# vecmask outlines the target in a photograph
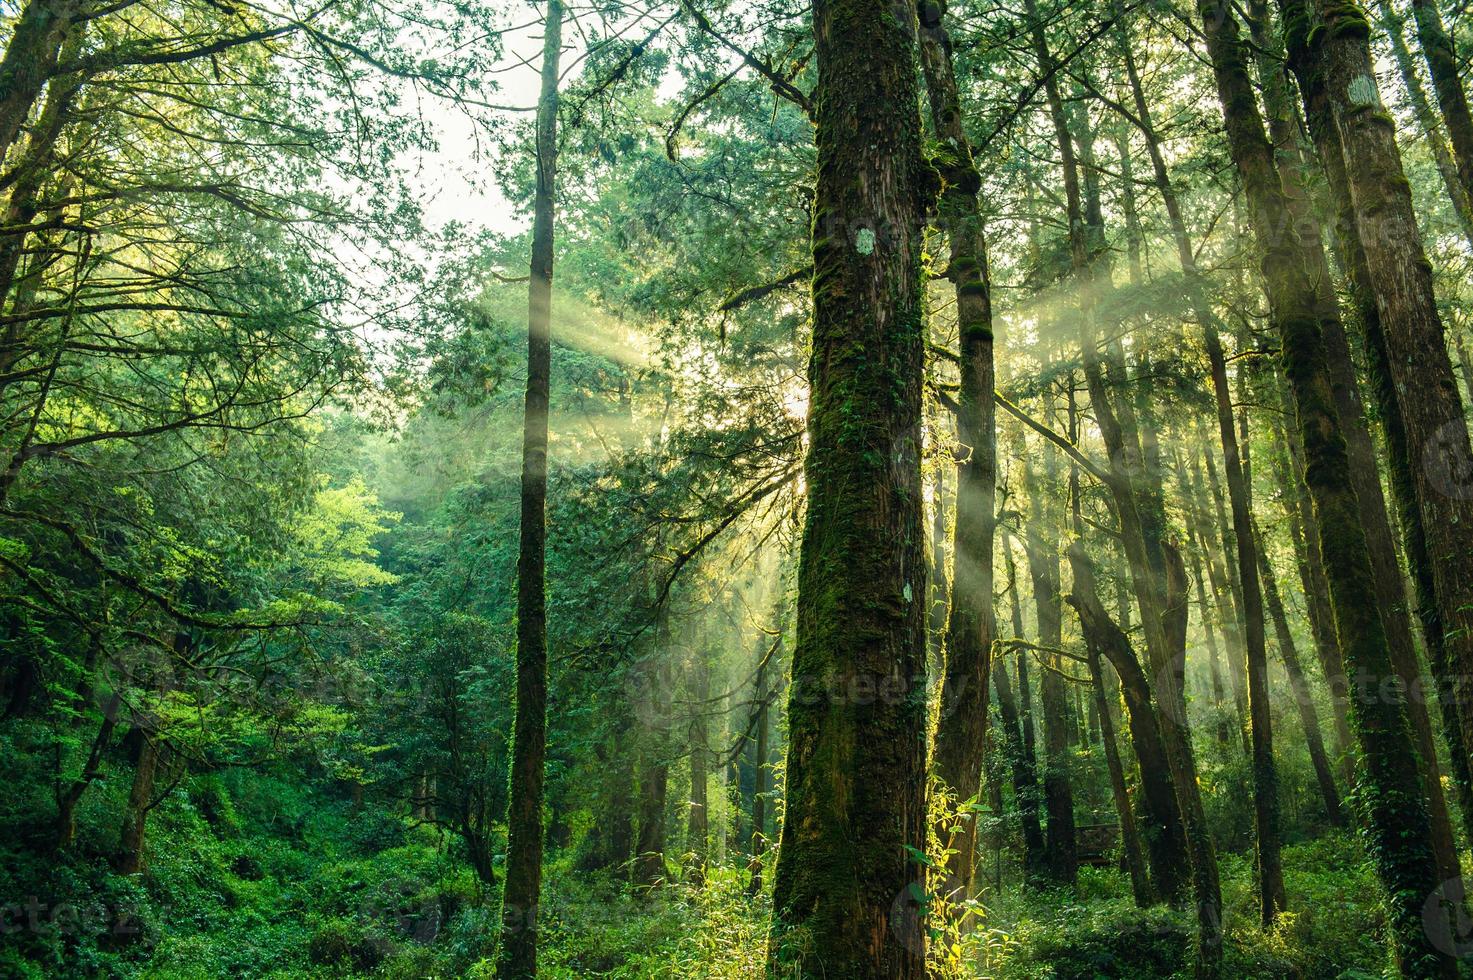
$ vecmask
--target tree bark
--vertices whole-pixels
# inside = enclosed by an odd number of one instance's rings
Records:
[[[1278,334],[1285,373],[1290,381],[1306,463],[1305,479],[1317,514],[1333,612],[1347,668],[1377,680],[1394,675],[1390,651],[1376,601],[1370,558],[1325,360],[1320,306],[1249,78],[1247,49],[1232,11],[1223,0],[1197,0],[1232,155],[1245,190],[1273,324]],[[1389,917],[1402,969],[1421,975],[1442,972],[1422,924],[1421,904],[1437,884],[1426,798],[1417,767],[1406,764],[1417,757],[1403,701],[1357,684],[1350,704],[1366,767],[1368,824],[1379,874],[1387,892]]]
[[[933,159],[944,183],[937,216],[951,244],[947,275],[953,284],[958,321],[960,381],[956,436],[962,454],[957,463],[957,494],[952,600],[946,634],[944,679],[935,741],[934,772],[955,796],[961,810],[947,865],[956,890],[971,897],[977,856],[980,782],[988,716],[988,674],[996,628],[993,609],[993,557],[996,463],[992,310],[984,231],[977,197],[981,182],[964,129],[943,0],[919,4],[920,52],[934,133],[944,149]]]
[[[1332,395],[1346,445],[1346,451],[1371,561],[1381,615],[1394,667],[1406,690],[1420,693],[1407,699],[1407,710],[1425,769],[1424,778],[1439,869],[1445,879],[1458,877],[1460,873],[1432,727],[1423,693],[1426,688],[1412,634],[1405,581],[1398,561],[1384,494],[1379,477],[1378,458],[1366,420],[1355,369],[1323,247],[1321,224],[1309,206],[1308,180],[1299,140],[1301,130],[1289,95],[1287,78],[1268,64],[1268,54],[1278,48],[1269,30],[1266,0],[1253,0],[1250,11],[1271,133],[1279,153],[1282,183],[1315,286]]]
[[[1473,699],[1461,693],[1462,679],[1473,674],[1473,489],[1468,484],[1473,456],[1441,320],[1392,121],[1381,107],[1368,45],[1369,24],[1358,6],[1315,4],[1318,25],[1314,44],[1309,44],[1310,8],[1303,0],[1282,0],[1291,65],[1299,76],[1309,114],[1315,114],[1309,102],[1319,97],[1329,144],[1337,143],[1357,239],[1366,257],[1365,270],[1379,316],[1377,347],[1382,348],[1405,438],[1392,466],[1408,476],[1426,550],[1435,607],[1447,656],[1445,681],[1453,681],[1466,757],[1473,753]]]
[[[806,474],[809,501],[799,557],[797,631],[790,692],[786,803],[774,892],[775,923],[768,950],[773,969],[788,974],[905,980],[925,976],[925,940],[918,900],[926,882],[917,856],[925,846],[925,566],[919,443],[924,365],[924,312],[920,258],[927,210],[937,188],[922,160],[916,79],[914,10],[872,0],[816,0],[812,8],[815,40],[817,177],[813,221],[813,324]]]
[[[118,851],[113,862],[114,871],[122,875],[135,874],[143,870],[145,863],[144,850],[148,815],[154,804],[153,793],[161,749],[155,735],[141,728],[135,728],[132,734],[136,744],[134,776],[124,814]]]
[[[54,74],[65,37],[82,13],[82,4],[74,0],[28,0],[15,22],[10,42],[0,62],[0,160],[5,159],[44,88]]]
[[[542,878],[544,760],[545,756],[547,682],[545,565],[548,422],[550,383],[550,343],[556,180],[558,83],[562,11],[561,0],[548,0],[545,14],[540,94],[535,122],[536,174],[529,285],[528,370],[525,400],[517,604],[516,705],[512,745],[507,851],[498,975],[510,980],[537,976],[537,915]]]

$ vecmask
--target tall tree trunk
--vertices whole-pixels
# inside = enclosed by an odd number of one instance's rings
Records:
[[[1221,559],[1228,588],[1227,592],[1233,611],[1233,630],[1229,633],[1230,639],[1237,639],[1236,647],[1231,641],[1228,646],[1229,675],[1245,750],[1252,751],[1248,741],[1245,666],[1246,659],[1244,638],[1246,629],[1243,613],[1244,601],[1241,581],[1236,563],[1226,560],[1234,551],[1232,530],[1227,515],[1222,487],[1211,447],[1204,445],[1202,454],[1206,478],[1205,483],[1214,509]]]
[[[1200,621],[1208,652],[1210,692],[1214,711],[1219,715],[1218,742],[1227,744],[1230,735],[1225,710],[1225,692],[1215,625],[1207,595],[1207,582],[1213,575],[1210,555],[1204,530],[1205,524],[1194,489],[1179,453],[1175,460],[1178,486],[1182,492],[1184,520],[1188,548],[1193,560],[1193,573]],[[1221,621],[1221,608],[1217,607],[1218,620]],[[1214,578],[1214,594],[1218,587]]]
[[[1102,220],[1097,216],[1098,200],[1090,200],[1088,227],[1093,229],[1092,242],[1087,238],[1075,157],[1057,85],[1052,80],[1056,67],[1048,51],[1035,1],[1029,0],[1024,9],[1032,24],[1033,43],[1045,80],[1045,92],[1061,152],[1066,202],[1069,218],[1071,263],[1083,286],[1084,366],[1097,421],[1111,458],[1111,485],[1157,686],[1154,694],[1159,711],[1160,728],[1189,851],[1198,927],[1196,967],[1200,976],[1216,976],[1222,956],[1222,906],[1217,861],[1201,795],[1184,695],[1185,594],[1171,595],[1163,535],[1164,507],[1158,487],[1137,494],[1130,473],[1147,472],[1140,446],[1129,426],[1131,422],[1128,401],[1112,410],[1096,357],[1092,309],[1087,305],[1095,287],[1102,286],[1095,258],[1104,253]]]
[[[1369,23],[1357,4],[1313,5],[1318,22],[1316,43],[1309,46],[1310,6],[1302,0],[1281,0],[1292,68],[1298,73],[1310,116],[1317,111],[1308,104],[1318,98],[1328,144],[1338,141],[1342,153],[1326,166],[1342,165],[1356,236],[1366,258],[1364,270],[1380,317],[1373,343],[1372,360],[1384,360],[1405,437],[1400,454],[1393,446],[1391,467],[1409,477],[1430,571],[1433,596],[1448,661],[1444,680],[1458,680],[1454,690],[1459,709],[1465,758],[1473,753],[1473,698],[1460,694],[1461,680],[1473,674],[1473,490],[1466,482],[1473,469],[1473,455],[1427,262],[1392,123],[1381,106],[1368,45]]]
[[[1316,652],[1330,695],[1336,754],[1343,781],[1353,783],[1355,758],[1354,739],[1349,727],[1349,686],[1329,599],[1329,588],[1320,547],[1319,524],[1302,478],[1305,469],[1296,431],[1291,426],[1283,431],[1286,458],[1276,468],[1291,536],[1296,550],[1308,616],[1315,641]],[[1293,406],[1285,388],[1286,411],[1293,414]]]
[[[512,747],[507,850],[498,974],[510,980],[537,976],[537,912],[541,891],[543,835],[543,798],[547,685],[545,564],[548,421],[550,381],[550,342],[556,182],[556,125],[562,9],[561,0],[548,0],[545,14],[541,87],[535,126],[536,174],[529,285],[528,370],[525,400],[517,604],[516,705]]]
[[[1306,481],[1318,518],[1333,611],[1347,668],[1376,679],[1393,676],[1391,656],[1374,592],[1371,564],[1325,358],[1321,322],[1322,311],[1277,169],[1249,76],[1247,51],[1234,14],[1223,0],[1197,0],[1232,154],[1245,189],[1273,324],[1279,336],[1283,362],[1294,396],[1298,426],[1306,456]],[[1406,764],[1417,757],[1403,700],[1358,685],[1351,698],[1352,716],[1366,764],[1368,824],[1379,873],[1387,892],[1391,925],[1403,969],[1420,975],[1441,970],[1423,927],[1420,904],[1436,885],[1436,869],[1425,795],[1417,767]]]
[[[812,5],[818,82],[815,99],[818,168],[813,221],[814,299],[806,478],[809,502],[800,552],[796,646],[792,665],[785,815],[774,890],[775,924],[768,951],[775,970],[802,975],[904,980],[925,975],[925,935],[917,899],[926,879],[915,855],[925,847],[925,566],[919,443],[924,356],[921,254],[926,212],[935,188],[922,159],[916,78],[914,11],[873,0],[818,0]],[[858,698],[847,691],[886,690],[886,697]]]
[[[1279,47],[1268,28],[1267,0],[1252,0],[1250,6],[1252,33],[1257,52],[1271,134],[1278,149],[1282,183],[1316,289],[1327,367],[1370,557],[1382,620],[1395,670],[1408,691],[1423,692],[1426,688],[1413,638],[1405,582],[1397,557],[1379,470],[1378,459],[1365,416],[1354,365],[1324,251],[1321,224],[1309,206],[1308,174],[1299,145],[1302,128],[1294,111],[1286,77],[1269,63],[1268,55]],[[1446,879],[1457,878],[1460,873],[1433,732],[1424,696],[1407,698],[1407,709],[1424,766],[1424,780],[1440,874]]]
[[[945,2],[920,3],[920,50],[934,133],[946,150],[933,158],[943,180],[938,219],[951,242],[947,276],[953,284],[958,320],[960,383],[957,418],[959,451],[952,601],[947,629],[945,669],[934,754],[935,772],[963,808],[947,865],[956,890],[971,896],[977,856],[980,781],[988,716],[988,672],[996,630],[993,607],[993,556],[996,462],[992,312],[984,231],[977,197],[981,181],[965,134],[945,17]]]

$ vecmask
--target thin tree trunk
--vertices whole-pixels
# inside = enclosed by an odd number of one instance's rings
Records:
[[[1091,676],[1091,685],[1101,729],[1101,739],[1106,759],[1113,799],[1120,824],[1122,847],[1136,905],[1143,908],[1151,904],[1152,896],[1144,858],[1127,788],[1106,693],[1099,650],[1091,644],[1088,655],[1088,665]]]
[[[1073,885],[1077,877],[1077,855],[1068,733],[1066,729],[1065,682],[1059,673],[1061,666],[1058,655],[1045,653],[1045,668],[1040,681],[1044,723],[1044,756],[1043,777],[1045,808],[1047,816],[1047,872],[1052,882]],[[1042,507],[1049,488],[1037,486],[1030,476],[1024,478],[1034,507],[1027,529],[1028,543],[1027,553],[1038,625],[1038,646],[1058,650],[1062,641],[1062,618],[1058,553],[1052,534],[1045,535],[1044,528],[1053,529],[1053,523]],[[1051,446],[1046,445],[1045,452],[1049,471],[1053,468]]]
[[[1436,3],[1431,0],[1410,0],[1420,45],[1429,70],[1434,92],[1446,126],[1460,182],[1466,198],[1473,202],[1473,118],[1463,86],[1458,59]]]
[[[1076,541],[1067,551],[1073,575],[1073,590],[1066,600],[1076,609],[1086,641],[1110,661],[1120,681],[1127,709],[1128,725],[1139,771],[1142,830],[1155,891],[1163,898],[1176,902],[1185,894],[1188,881],[1187,848],[1178,804],[1150,685],[1125,634],[1111,619],[1100,602],[1094,572],[1081,544]]]
[[[926,880],[916,855],[925,847],[925,558],[919,445],[924,358],[921,256],[926,211],[935,188],[922,159],[916,76],[914,11],[875,0],[814,0],[816,142],[818,165],[813,220],[813,325],[806,475],[808,500],[798,576],[797,641],[792,665],[785,811],[774,891],[775,922],[768,953],[773,970],[785,973],[899,980],[925,976],[926,941],[918,901]],[[845,692],[882,686],[888,696],[860,699]]]
[[[85,790],[99,777],[104,754],[112,739],[122,702],[119,694],[113,693],[103,711],[103,720],[89,750],[89,754],[78,777],[57,795],[56,846],[58,850],[69,847],[75,837],[75,814]]]
[[[769,789],[768,743],[769,721],[768,694],[765,671],[759,670],[755,695],[758,703],[755,730],[755,744],[753,761],[754,777],[754,789],[751,812],[750,842],[751,860],[748,894],[757,895],[763,887],[763,873],[764,857],[767,847],[767,821],[766,806]]]
[[[506,865],[498,975],[511,980],[537,976],[537,914],[541,888],[543,836],[543,798],[547,686],[545,565],[548,421],[550,382],[550,342],[556,182],[556,125],[562,9],[561,0],[548,0],[545,14],[541,88],[536,117],[536,175],[529,286],[528,371],[525,401],[517,605],[516,707],[513,733]]]
[[[1279,653],[1288,676],[1328,820],[1333,826],[1344,826],[1345,820],[1341,800],[1325,749],[1311,689],[1302,668],[1272,567],[1262,547],[1262,535],[1255,523],[1255,531],[1259,537],[1258,557],[1267,607],[1273,622]]]
[[[1045,851],[1045,843],[1039,818],[1037,774],[1032,761],[1023,750],[1019,713],[1005,663],[1001,658],[993,664],[993,680],[997,694],[1003,729],[1003,753],[1009,763],[1023,846],[1022,865],[1025,884],[1033,884],[1039,880]]]
[[[1238,572],[1238,565],[1226,558],[1233,553],[1233,537],[1224,502],[1224,495],[1211,447],[1203,446],[1203,458],[1207,485],[1215,512],[1220,548],[1220,560],[1223,564],[1233,611],[1234,628],[1230,636],[1237,640],[1237,644],[1229,643],[1226,656],[1239,726],[1239,733],[1244,742],[1245,751],[1251,751],[1246,720],[1247,716],[1245,667],[1246,655],[1244,604],[1242,584]]]
[[[634,884],[642,889],[651,890],[665,881],[666,805],[668,792],[670,747],[667,727],[670,721],[668,646],[669,634],[668,613],[662,610],[655,648],[647,657],[644,668],[648,673],[648,700],[645,705],[647,721],[641,742],[641,758],[638,787],[636,846],[634,865]]]
[[[691,716],[689,730],[689,774],[690,786],[686,849],[689,855],[687,870],[688,881],[698,886],[704,885],[709,833],[709,810],[707,789],[709,744],[706,713],[709,690],[709,666],[704,644],[694,652],[691,668]]]
[[[951,243],[947,274],[952,282],[958,318],[960,382],[956,435],[962,454],[957,463],[957,497],[952,599],[947,627],[945,672],[935,742],[934,770],[962,807],[947,866],[956,890],[971,897],[977,857],[980,781],[988,716],[988,673],[996,629],[993,610],[993,557],[996,463],[992,310],[984,233],[977,196],[981,183],[964,130],[943,1],[920,4],[920,50],[934,133],[947,150],[933,158],[944,183],[937,216]]]
[[[1016,727],[1017,740],[1012,747],[1016,757],[1013,782],[1024,844],[1023,875],[1026,884],[1034,884],[1042,879],[1045,857],[1045,844],[1039,810],[1040,799],[1031,704],[1032,698],[1026,653],[1018,657],[1018,700],[1016,709],[1012,708],[1013,699],[1004,664],[1000,660],[997,665],[1000,709],[1011,733]],[[1010,601],[1012,631],[1014,638],[1023,639],[1022,604],[1012,549],[1008,546],[1003,549]],[[1016,722],[1007,721],[1010,709],[1015,713]]]
[[[1302,478],[1305,469],[1297,435],[1291,428],[1283,431],[1286,458],[1276,469],[1291,534],[1299,563],[1308,616],[1315,639],[1316,653],[1330,693],[1337,757],[1343,781],[1354,783],[1355,742],[1348,721],[1349,686],[1329,599],[1329,588],[1319,544],[1319,525]],[[1286,388],[1285,397],[1287,411],[1292,414],[1293,407]]]
[[[1122,50],[1136,114],[1135,123],[1145,139],[1157,187],[1168,214],[1182,272],[1187,281],[1189,302],[1202,330],[1223,453],[1235,551],[1227,550],[1228,535],[1224,530],[1224,549],[1242,621],[1252,756],[1255,781],[1255,813],[1261,918],[1267,926],[1284,903],[1278,822],[1277,777],[1272,754],[1271,723],[1268,698],[1265,627],[1250,520],[1247,477],[1234,421],[1221,334],[1222,325],[1210,305],[1196,264],[1195,253],[1160,146],[1137,67],[1127,21],[1122,18],[1118,28],[1122,37]],[[1235,681],[1235,697],[1241,697],[1243,671],[1234,650],[1228,654]],[[1206,455],[1210,475],[1213,467],[1210,451]]]
[[[1061,154],[1070,232],[1071,263],[1083,289],[1084,367],[1091,394],[1091,402],[1111,460],[1111,490],[1114,497],[1153,670],[1160,688],[1154,694],[1159,710],[1161,737],[1180,809],[1181,822],[1189,853],[1198,925],[1197,965],[1201,976],[1215,976],[1221,962],[1222,942],[1221,896],[1215,850],[1206,821],[1187,719],[1181,673],[1185,652],[1174,647],[1168,624],[1174,599],[1168,593],[1162,544],[1159,495],[1140,500],[1129,474],[1145,471],[1139,445],[1126,435],[1124,405],[1118,417],[1112,409],[1096,355],[1090,302],[1093,288],[1098,282],[1085,229],[1077,168],[1065,114],[1054,76],[1056,67],[1048,51],[1036,4],[1030,0],[1024,8],[1032,24],[1033,41]],[[1099,228],[1096,224],[1095,247],[1101,249]]]
[[[1433,156],[1434,161],[1464,237],[1473,245],[1473,205],[1460,180],[1458,169],[1447,144],[1436,112],[1431,105],[1405,37],[1405,26],[1402,16],[1394,10],[1389,0],[1377,0],[1380,24],[1389,41],[1412,113]]]

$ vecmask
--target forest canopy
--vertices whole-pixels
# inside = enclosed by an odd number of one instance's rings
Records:
[[[1454,978],[1473,973],[1466,867],[1473,867],[1473,133],[1473,9],[1457,0],[1055,0],[508,2],[497,0],[10,0],[0,6],[0,877],[0,975],[22,977],[1168,978]]]

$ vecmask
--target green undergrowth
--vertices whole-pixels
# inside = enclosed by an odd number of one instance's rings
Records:
[[[48,854],[23,813],[46,812],[35,792],[14,792],[1,803],[0,894],[9,895],[0,976],[161,978],[492,977],[498,921],[496,894],[479,888],[453,838],[323,789],[305,790],[288,775],[231,772],[193,780],[170,795],[150,818],[147,873],[125,879],[110,872],[107,857],[126,786],[97,784],[80,810],[76,843],[63,855]],[[712,867],[703,888],[684,883],[672,863],[668,884],[640,895],[610,872],[576,873],[571,852],[551,855],[542,910],[541,975],[547,978],[757,978],[763,974],[770,905],[765,895],[749,896],[743,871]],[[1124,877],[1111,870],[1083,869],[1077,890],[1024,893],[1010,889],[985,897],[985,916],[963,942],[950,930],[932,933],[957,955],[935,958],[947,978],[995,977],[999,980],[1137,980],[1190,976],[1192,913],[1163,906],[1135,909]],[[1250,856],[1223,854],[1222,877],[1227,919],[1226,977],[1357,979],[1383,976],[1387,959],[1376,884],[1353,837],[1337,835],[1289,846],[1284,853],[1290,909],[1271,932],[1257,928]]]

